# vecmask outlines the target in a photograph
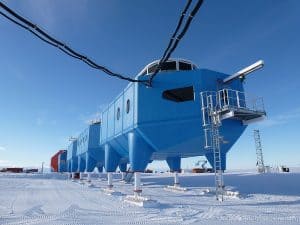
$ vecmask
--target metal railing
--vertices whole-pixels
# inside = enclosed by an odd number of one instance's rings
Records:
[[[248,110],[256,112],[265,112],[263,98],[254,98],[250,99],[246,97],[245,93],[237,90],[229,89],[224,89],[217,91],[206,91],[200,93],[201,101],[202,112],[203,122],[203,127],[211,123],[211,117],[209,116],[212,111],[239,110],[237,109],[244,110]]]
[[[233,108],[238,109],[243,109],[255,111],[261,111],[261,112],[265,111],[264,109],[264,105],[263,98],[256,98],[250,99],[246,97],[245,92],[238,91],[238,90],[227,89],[223,89],[216,92],[218,93],[216,97],[217,97],[219,106],[218,105],[219,109]]]
[[[261,112],[265,111],[264,106],[263,98],[256,98],[250,99],[246,97],[245,92],[238,91],[238,90],[227,89],[223,89],[215,92],[213,91],[208,91],[202,92],[200,93],[202,104],[202,108],[212,108],[221,110],[234,108],[237,109],[243,109],[257,111],[261,111]]]

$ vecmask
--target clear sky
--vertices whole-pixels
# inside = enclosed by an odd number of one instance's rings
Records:
[[[299,128],[300,120],[300,78],[299,70],[300,58],[300,1],[294,0],[232,0],[226,1],[206,0],[194,20],[188,32],[172,56],[190,59],[200,67],[212,69],[230,74],[261,59],[265,60],[265,67],[247,78],[244,89],[253,96],[264,96],[268,119],[263,122],[249,126],[246,131],[228,154],[228,168],[255,168],[256,159],[253,135],[253,128],[260,128],[266,165],[285,164],[289,166],[300,166]],[[68,145],[68,138],[79,134],[87,125],[87,121],[97,117],[102,108],[111,101],[126,86],[127,82],[111,78],[67,56],[56,49],[42,42],[29,33],[0,16],[0,166],[14,165],[21,166],[39,166],[43,160],[48,165],[52,154]],[[161,56],[177,23],[180,13],[186,1],[159,0],[151,1],[132,0],[128,1],[116,0],[105,1],[87,0],[26,0],[22,1],[12,0],[5,0],[4,3],[69,45],[115,71],[134,77],[145,65]],[[184,162],[184,166],[192,167],[192,160]]]

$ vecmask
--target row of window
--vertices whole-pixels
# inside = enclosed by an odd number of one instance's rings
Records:
[[[189,87],[178,88],[164,91],[162,94],[162,96],[164,99],[176,102],[194,101],[194,90],[193,86],[187,86]],[[128,114],[130,110],[130,100],[128,99],[126,103],[126,113]],[[121,116],[120,106],[119,108],[118,106],[116,116],[117,120],[119,120]]]
[[[188,63],[180,61],[178,61],[178,68],[177,65],[177,61],[166,61],[168,62],[164,62],[160,67],[160,70],[158,71],[179,71],[192,70],[196,68],[193,64]],[[157,62],[145,69],[144,70],[141,75],[143,75],[150,74],[155,72],[158,66],[158,62]]]
[[[79,146],[83,144],[83,143],[87,141],[87,136],[86,136],[82,137],[82,138],[78,140],[78,144]]]
[[[128,114],[130,111],[130,102],[129,98],[126,102],[126,113]],[[119,106],[117,109],[117,115],[116,113],[117,120],[119,120],[121,115],[120,108]]]

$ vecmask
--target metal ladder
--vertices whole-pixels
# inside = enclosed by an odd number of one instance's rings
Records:
[[[262,148],[260,135],[259,130],[254,130],[254,137],[256,150],[257,162],[257,167],[258,173],[265,173],[265,168],[264,164]]]
[[[220,141],[219,128],[221,125],[220,112],[218,102],[219,104],[219,100],[216,94],[211,92],[212,93],[206,92],[201,92],[201,97],[203,121],[203,126],[205,137],[205,148],[213,151],[214,161],[215,184],[216,190],[216,199],[223,202],[224,190],[224,183],[222,165],[221,154]]]

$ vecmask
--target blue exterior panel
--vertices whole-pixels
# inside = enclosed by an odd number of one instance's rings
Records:
[[[102,172],[102,168],[104,164],[104,151],[100,146],[99,144],[101,135],[101,124],[99,123],[95,123],[90,125],[79,135],[78,140],[77,146],[78,150],[77,152],[78,162],[78,171],[81,172],[91,172],[97,167],[99,171],[100,169]]]
[[[67,151],[66,150],[62,151],[59,155],[58,162],[58,172],[67,172]]]
[[[77,140],[73,140],[69,146],[68,145],[67,154],[67,160],[68,168],[68,172],[77,172],[78,166],[77,149]]]
[[[209,91],[226,88],[243,91],[242,81],[236,80],[223,87],[217,87],[218,81],[229,75],[209,70],[202,69],[200,70],[161,73],[157,75],[153,82],[153,87],[149,88],[139,83],[130,83],[125,90],[102,112],[101,119],[102,124],[100,138],[100,147],[105,150],[105,165],[109,171],[116,169],[116,165],[122,160],[129,160],[132,169],[136,171],[141,171],[145,169],[149,161],[154,160],[168,160],[171,170],[177,171],[181,161],[169,159],[179,159],[184,157],[188,157],[205,155],[210,158],[210,150],[204,150],[204,133],[202,127],[202,120],[200,96],[200,92]],[[247,127],[237,120],[224,120],[220,129],[220,133],[228,143],[223,145],[221,151],[223,154],[223,165],[226,166],[226,154]],[[185,87],[192,86],[195,94],[194,101],[178,102],[171,101],[163,98],[162,93],[166,90]]]

